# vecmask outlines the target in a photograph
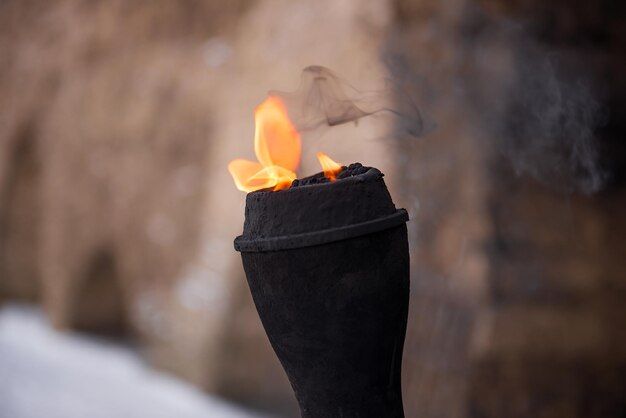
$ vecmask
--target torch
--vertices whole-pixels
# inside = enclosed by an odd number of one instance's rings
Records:
[[[409,218],[405,209],[396,209],[379,170],[357,164],[341,166],[322,153],[317,154],[324,171],[304,179],[297,179],[295,173],[300,157],[300,136],[288,117],[284,104],[277,97],[270,97],[256,110],[255,151],[259,162],[236,160],[230,163],[229,169],[239,189],[247,192],[243,234],[235,239],[235,249],[241,253],[244,268],[253,299],[268,338],[290,381],[304,418],[404,418],[401,389],[401,366],[409,299],[409,261],[406,222]]]

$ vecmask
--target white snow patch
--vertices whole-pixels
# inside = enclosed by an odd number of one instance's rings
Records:
[[[0,418],[232,418],[261,418],[261,415],[249,412],[205,394],[195,387],[149,368],[132,349],[75,334],[58,332],[49,327],[38,309],[20,305],[4,305],[0,310]]]

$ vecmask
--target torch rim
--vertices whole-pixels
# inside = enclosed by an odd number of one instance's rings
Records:
[[[246,240],[243,235],[236,237],[234,241],[235,250],[239,252],[265,252],[287,250],[315,246],[371,234],[394,228],[406,223],[409,219],[408,213],[405,209],[401,208],[391,215],[359,223],[316,231],[284,236],[261,238],[250,240]]]

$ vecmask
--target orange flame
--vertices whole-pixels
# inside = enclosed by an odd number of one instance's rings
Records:
[[[254,147],[256,156],[259,162],[240,159],[232,160],[228,167],[238,189],[245,192],[249,192],[266,188],[272,188],[276,190],[287,188],[296,177],[295,171],[299,164],[301,152],[301,145],[300,136],[288,117],[286,109],[282,101],[275,97],[269,97],[255,110],[255,130]]]
[[[299,164],[301,156],[301,144],[300,135],[290,120],[284,103],[277,97],[270,96],[255,110],[255,128],[254,149],[258,162],[241,159],[235,159],[229,163],[228,169],[234,180],[237,189],[247,192],[270,188],[275,191],[288,188],[296,177],[295,171]],[[334,181],[336,178],[335,174],[341,170],[341,166],[319,151],[318,158],[324,170],[324,175]]]
[[[322,152],[318,152],[317,157],[324,172],[324,176],[328,178],[332,181],[336,181],[336,175],[342,170],[342,166],[333,160],[328,156]]]

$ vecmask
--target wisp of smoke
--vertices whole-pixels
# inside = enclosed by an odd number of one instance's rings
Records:
[[[424,122],[416,103],[407,93],[403,93],[390,82],[388,87],[377,91],[360,91],[325,67],[319,66],[309,66],[302,71],[300,87],[294,92],[287,92],[269,91],[270,96],[278,96],[286,103],[291,118],[298,129],[302,131],[315,129],[321,126],[334,126],[351,122],[357,123],[361,118],[380,113],[387,113],[393,115],[397,120],[396,126],[401,126],[405,133],[416,137],[425,134]]]
[[[592,193],[600,189],[605,180],[605,174],[600,166],[594,134],[603,121],[601,106],[595,98],[588,82],[580,77],[573,79],[563,74],[557,55],[550,54],[517,32],[513,57],[515,67],[514,78],[509,91],[500,123],[494,125],[495,133],[500,140],[499,147],[510,159],[515,170],[519,173],[525,173],[568,192],[577,189],[585,193]]]
[[[537,40],[519,24],[489,15],[472,7],[463,16],[458,26],[451,25],[413,26],[407,35],[400,29],[397,36],[389,40],[385,62],[394,79],[428,104],[429,114],[434,108],[438,126],[464,126],[467,130],[467,137],[478,139],[476,146],[498,150],[518,175],[529,175],[558,191],[592,193],[597,191],[604,185],[606,174],[600,165],[596,134],[603,121],[602,106],[598,102],[591,87],[591,78],[579,56],[551,49]]]

